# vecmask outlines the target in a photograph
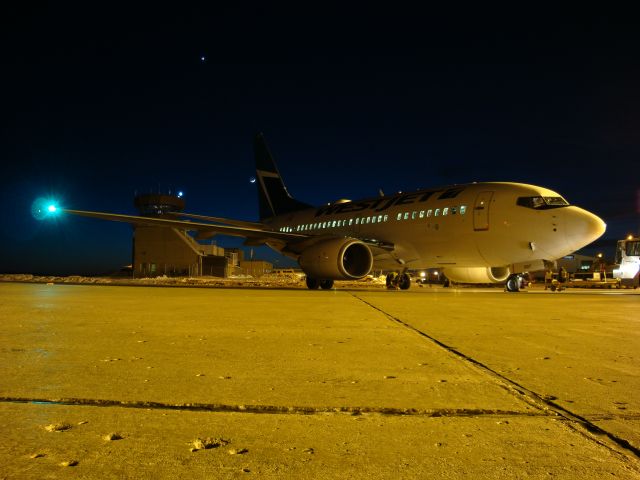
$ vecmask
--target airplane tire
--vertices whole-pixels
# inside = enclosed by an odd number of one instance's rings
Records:
[[[320,286],[320,280],[310,277],[306,276],[306,284],[309,289],[314,290],[318,289]]]
[[[390,273],[386,275],[386,287],[388,288],[392,288],[393,286],[393,282],[395,275],[394,273]]]
[[[520,279],[518,275],[510,275],[506,282],[506,290],[509,292],[517,292],[519,291],[519,287]]]
[[[333,280],[329,279],[325,280],[322,280],[319,282],[320,286],[321,289],[325,290],[329,290],[333,288],[334,282]]]
[[[400,289],[405,290],[409,289],[411,285],[411,280],[408,274],[407,275],[406,273],[401,275],[401,277],[399,281],[399,287]]]

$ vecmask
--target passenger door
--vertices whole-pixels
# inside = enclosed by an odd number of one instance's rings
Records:
[[[489,191],[479,193],[475,201],[473,215],[474,230],[478,231],[487,230],[489,229],[489,207],[494,192]]]

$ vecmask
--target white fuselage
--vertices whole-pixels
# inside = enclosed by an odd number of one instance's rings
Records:
[[[374,269],[392,269],[402,265],[412,269],[439,267],[497,267],[540,260],[555,260],[575,251],[600,237],[607,226],[599,217],[578,207],[568,205],[560,195],[545,188],[525,184],[496,182],[451,186],[355,201],[340,201],[333,204],[274,217],[269,224],[274,230],[312,235],[325,235],[351,237],[382,247],[379,251],[389,251],[374,255]],[[536,205],[537,198],[549,199],[550,205]]]

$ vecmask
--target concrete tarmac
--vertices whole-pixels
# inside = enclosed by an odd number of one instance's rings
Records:
[[[0,420],[4,428],[0,441],[0,478],[451,478],[640,478],[640,366],[639,295],[633,291],[598,292],[586,291],[504,293],[500,290],[416,288],[403,292],[361,289],[330,291],[98,286],[0,283]]]

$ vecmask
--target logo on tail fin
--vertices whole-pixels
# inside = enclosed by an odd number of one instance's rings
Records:
[[[261,213],[260,214],[261,220],[264,216],[262,210],[262,200],[264,195],[264,199],[268,205],[270,214],[266,216],[276,216],[276,210],[269,196],[266,184],[265,183],[265,177],[269,178],[273,178],[277,179],[281,181],[280,177],[277,173],[264,171],[260,170],[256,170],[256,175],[259,182],[260,194],[260,199],[259,197]]]

